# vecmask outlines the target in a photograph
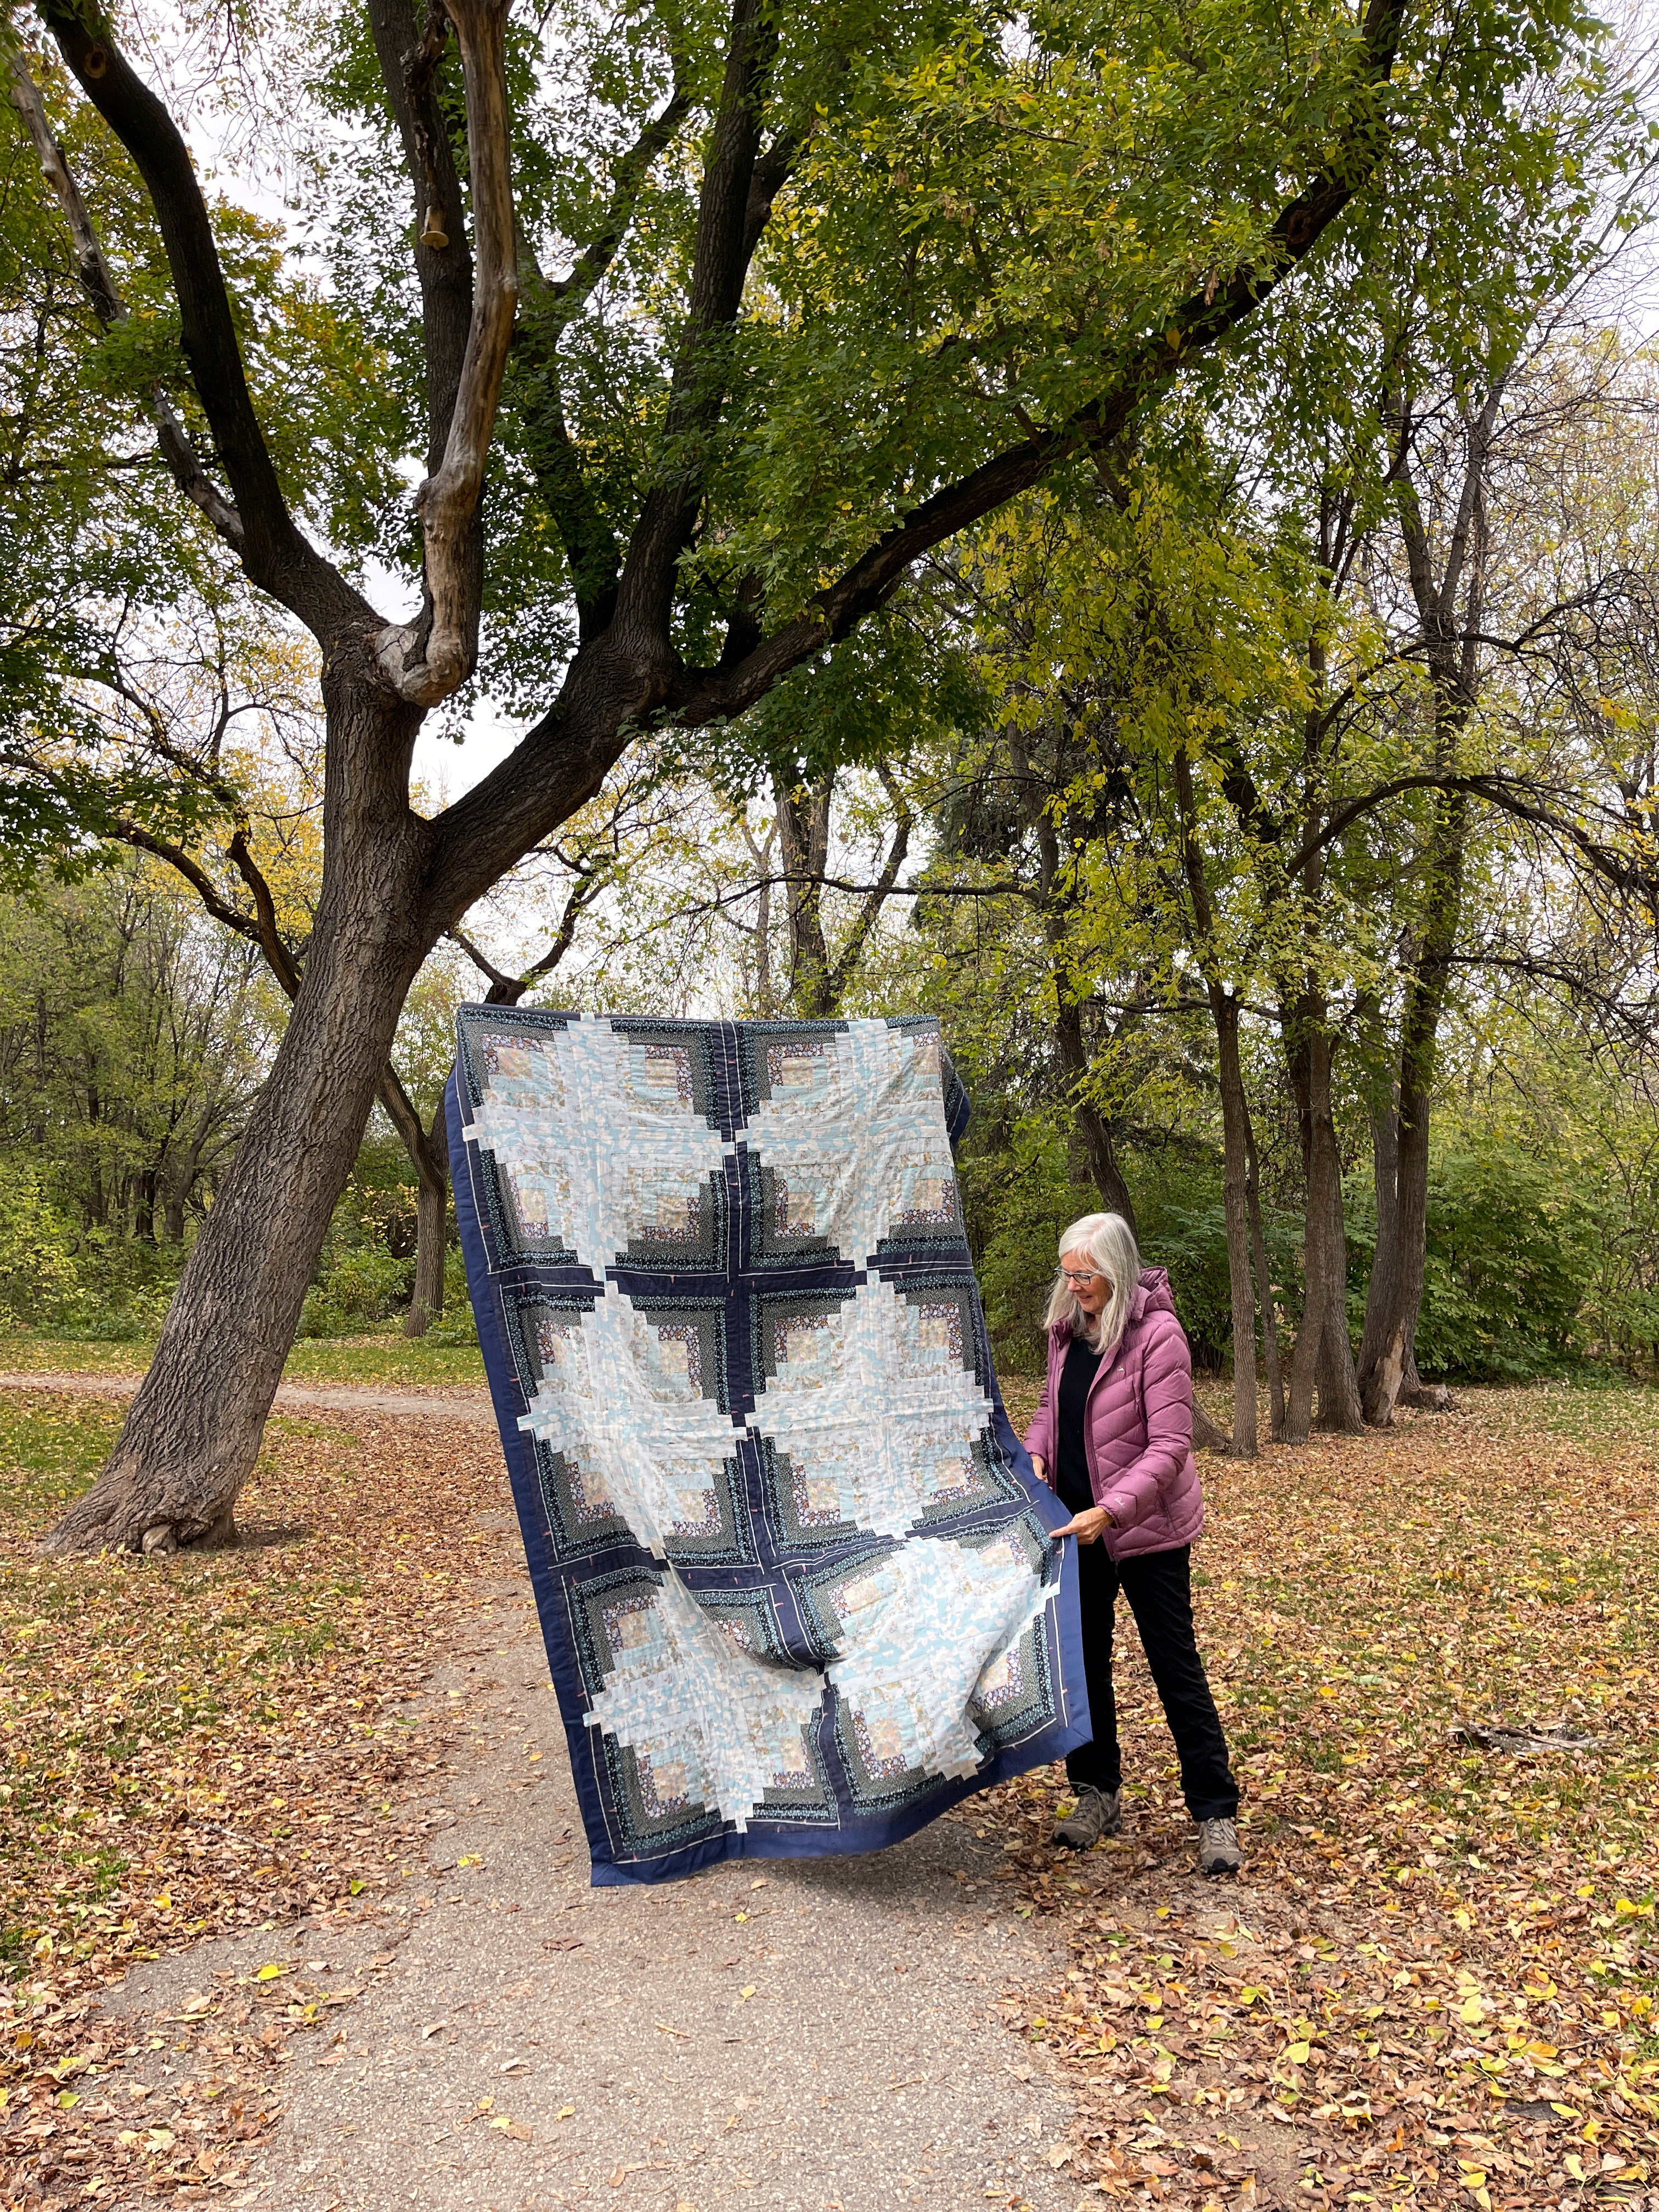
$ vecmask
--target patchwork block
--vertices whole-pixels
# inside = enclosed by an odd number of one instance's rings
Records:
[[[933,1022],[920,1019],[725,1024],[463,1008],[448,1108],[455,1194],[470,1287],[599,1883],[665,1879],[725,1857],[868,1850],[907,1834],[972,1790],[1056,1756],[1088,1737],[1072,1548],[1049,1540],[1065,1510],[1035,1478],[1003,1412],[966,1243],[951,1152],[967,1105]]]

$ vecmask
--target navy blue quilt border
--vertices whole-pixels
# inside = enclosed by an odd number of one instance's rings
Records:
[[[1064,1718],[1000,1751],[971,1777],[939,1779],[937,1788],[911,1805],[864,1815],[842,1803],[836,1827],[821,1832],[755,1817],[743,1832],[729,1826],[694,1844],[618,1860],[599,1848],[612,1832],[598,1772],[600,1731],[586,1723],[586,1700],[573,1658],[573,1636],[536,1469],[533,1442],[517,1425],[527,1407],[504,1340],[500,1285],[492,1271],[473,1179],[474,1157],[465,1140],[458,1066],[446,1089],[446,1115],[454,1204],[478,1337],[590,1853],[594,1887],[628,1886],[678,1879],[725,1860],[854,1856],[902,1840],[965,1799],[1003,1780],[1053,1761],[1091,1738],[1083,1663],[1074,1539],[1065,1539],[1054,1607],[1058,1681]],[[995,1434],[1038,1519],[1051,1530],[1071,1516],[1035,1473],[1009,1419],[994,1369],[988,1377]],[[953,1151],[969,1120],[967,1097],[957,1082],[947,1103],[947,1127]]]

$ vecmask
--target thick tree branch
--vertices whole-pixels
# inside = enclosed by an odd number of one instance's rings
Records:
[[[473,260],[463,220],[463,192],[448,136],[436,98],[436,65],[448,32],[441,11],[422,33],[409,0],[368,0],[368,12],[387,100],[402,145],[416,200],[415,265],[422,295],[428,407],[427,472],[435,474],[441,464],[462,374],[473,307]]]
[[[447,1162],[443,1151],[427,1131],[394,1066],[388,1061],[380,1077],[376,1093],[400,1140],[404,1143],[419,1176],[445,1189],[448,1181]]]
[[[689,538],[706,472],[708,441],[724,404],[727,378],[723,344],[737,316],[748,268],[748,211],[759,152],[763,106],[777,48],[777,18],[763,0],[732,0],[726,70],[702,189],[686,320],[672,382],[662,441],[659,479],[646,495],[629,547],[618,598],[618,620],[668,653],[670,611],[676,566]]]
[[[252,856],[246,824],[238,824],[227,850],[247,886],[254,902],[258,940],[276,979],[290,1000],[297,1000],[301,980],[300,969],[281,934],[269,883]]]
[[[80,189],[46,116],[41,95],[21,52],[13,44],[9,53],[14,102],[23,117],[46,179],[59,201],[75,245],[79,279],[100,325],[106,329],[128,319],[129,309],[117,286]],[[152,386],[147,405],[158,430],[158,450],[178,485],[234,550],[241,551],[245,536],[240,516],[207,474],[162,386]],[[9,40],[9,27],[0,27],[0,36]]]
[[[474,553],[474,536],[517,301],[517,286],[505,45],[508,0],[447,0],[462,57],[466,96],[475,256],[473,299],[466,343],[440,465],[426,480],[416,499],[423,526],[426,586],[431,612],[415,625],[388,625],[375,641],[380,664],[401,696],[414,705],[430,706],[449,696],[470,676],[477,658],[481,576]]]
[[[1025,438],[914,507],[791,621],[746,653],[708,669],[675,666],[666,614],[688,511],[701,480],[693,465],[648,493],[630,549],[615,619],[607,635],[574,659],[562,693],[510,756],[438,819],[429,886],[435,912],[456,920],[505,869],[595,791],[630,738],[629,725],[665,708],[679,728],[700,727],[745,712],[794,667],[841,638],[891,596],[915,560],[1040,480],[1069,453],[1113,441],[1139,407],[1171,381],[1182,365],[1249,317],[1304,258],[1374,171],[1387,143],[1377,94],[1391,76],[1408,0],[1368,0],[1361,33],[1365,62],[1338,155],[1282,208],[1261,246],[1224,286],[1193,294],[1156,336],[1139,342],[1099,397],[1057,428]],[[742,257],[748,193],[757,162],[757,94],[770,64],[769,35],[755,21],[760,0],[735,0],[726,84],[700,214],[696,282],[676,380],[683,423],[720,400],[721,384],[693,374],[703,338],[736,310],[746,268]],[[610,695],[615,739],[576,755],[568,741],[590,693]]]
[[[363,600],[303,537],[288,510],[252,399],[209,213],[185,142],[165,106],[133,71],[106,28],[88,29],[82,8],[67,0],[36,0],[40,13],[82,91],[137,166],[155,211],[178,302],[183,348],[242,523],[240,557],[249,578],[293,611],[323,643],[377,619]]]
[[[580,638],[584,642],[603,631],[613,616],[621,566],[621,550],[586,478],[565,417],[559,386],[558,348],[564,332],[606,274],[630,226],[650,168],[672,141],[690,108],[690,95],[678,70],[675,88],[665,108],[643,130],[612,168],[611,197],[600,223],[566,277],[550,281],[544,277],[527,246],[520,244],[520,260],[524,279],[523,310],[512,343],[515,363],[539,389],[526,410],[531,430],[531,458],[544,498],[563,543],[578,612]]]

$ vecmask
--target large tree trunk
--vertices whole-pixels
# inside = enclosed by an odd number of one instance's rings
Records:
[[[1234,1409],[1231,1449],[1236,1455],[1255,1457],[1258,1449],[1254,1295],[1251,1272],[1250,1233],[1246,1191],[1248,1177],[1248,1118],[1239,1050],[1238,1001],[1232,993],[1213,981],[1207,988],[1217,1032],[1224,1145],[1224,1197],[1231,1304]],[[1264,1298],[1272,1296],[1264,1284]]]
[[[1291,1362],[1286,1432],[1291,1443],[1305,1443],[1310,1432],[1316,1388],[1320,1427],[1354,1434],[1364,1425],[1346,1322],[1346,1239],[1342,1217],[1340,1162],[1333,1109],[1331,1042],[1322,999],[1307,992],[1286,1028],[1291,1042],[1287,1063],[1297,1108],[1306,1183],[1305,1229],[1305,1300]]]
[[[423,823],[390,804],[373,809],[374,775],[362,770],[403,754],[397,723],[415,718],[358,696],[338,719],[377,726],[331,731],[325,809],[325,878],[301,994],[230,1170],[190,1255],[151,1365],[134,1400],[115,1449],[93,1489],[70,1508],[46,1540],[53,1553],[114,1548],[151,1551],[234,1540],[234,1502],[255,1462],[264,1425],[334,1206],[348,1182],[407,990],[429,945],[421,921]]]

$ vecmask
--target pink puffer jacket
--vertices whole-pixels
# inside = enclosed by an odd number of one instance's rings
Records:
[[[1147,1268],[1140,1274],[1124,1337],[1099,1364],[1084,1413],[1085,1451],[1094,1498],[1116,1523],[1102,1538],[1111,1558],[1121,1559],[1173,1549],[1195,1540],[1203,1528],[1201,1490],[1192,1453],[1192,1378],[1190,1350],[1177,1317],[1164,1269]],[[1058,1422],[1057,1392],[1071,1335],[1064,1322],[1050,1331],[1043,1400],[1024,1441],[1028,1453],[1042,1455],[1048,1484],[1054,1486]]]

